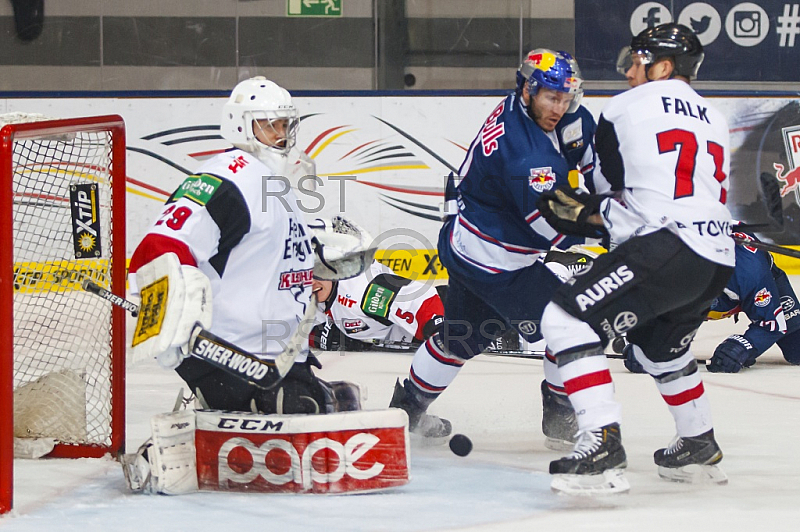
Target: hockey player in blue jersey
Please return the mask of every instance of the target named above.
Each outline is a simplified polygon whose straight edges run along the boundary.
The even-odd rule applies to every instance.
[[[495,337],[513,326],[528,343],[540,340],[539,323],[543,309],[560,281],[542,261],[552,247],[567,248],[584,240],[559,234],[540,215],[535,203],[541,193],[569,183],[569,172],[579,167],[591,172],[594,154],[591,146],[594,122],[589,111],[579,107],[582,90],[576,62],[567,54],[539,48],[529,53],[518,71],[517,89],[500,103],[485,121],[469,149],[458,175],[449,177],[446,193],[446,221],[440,232],[438,245],[439,257],[449,273],[449,287],[443,328],[427,340],[415,354],[408,377],[403,384],[397,382],[390,406],[403,408],[409,414],[411,431],[426,436],[447,436],[452,429],[448,421],[426,413],[427,408],[450,384],[466,361],[486,350]],[[570,439],[575,431],[574,415],[568,402],[560,405],[548,394],[544,406],[562,407],[566,428],[561,439]],[[544,375],[553,375],[552,387],[543,386],[544,393],[564,388],[552,363]]]
[[[713,372],[736,372],[755,363],[757,357],[774,344],[778,345],[785,359],[791,364],[800,365],[800,305],[786,274],[774,264],[771,253],[743,244],[736,244],[736,268],[723,293],[712,304],[708,319],[723,319],[743,312],[751,322],[747,330],[742,334],[731,335],[716,348],[707,368]],[[753,238],[741,232],[734,235],[746,239]]]

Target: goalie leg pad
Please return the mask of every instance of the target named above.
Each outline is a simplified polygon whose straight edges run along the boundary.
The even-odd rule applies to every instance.
[[[169,495],[195,492],[198,488],[195,442],[195,411],[189,410],[176,412],[154,416],[151,421],[152,437],[152,445],[148,450],[147,454],[152,476],[151,483],[152,492]]]
[[[378,491],[404,485],[409,481],[409,444],[407,415],[400,409],[336,413],[328,415],[269,415],[207,411],[197,411],[197,467],[200,490],[275,493],[341,493]]]

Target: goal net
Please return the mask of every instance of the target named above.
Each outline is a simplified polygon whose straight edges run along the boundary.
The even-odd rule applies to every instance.
[[[116,293],[125,294],[125,147],[124,124],[119,116],[57,120],[18,113],[0,116],[0,254],[0,512],[10,509],[11,474],[15,443],[18,450],[26,448],[26,442],[50,457],[97,457],[121,450],[124,443],[124,372],[125,338],[123,310],[81,289],[81,281],[87,278]]]

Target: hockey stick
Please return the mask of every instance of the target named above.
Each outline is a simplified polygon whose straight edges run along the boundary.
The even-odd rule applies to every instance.
[[[784,231],[784,218],[779,186],[773,176],[765,172],[760,175],[759,180],[763,203],[769,220],[768,224],[755,224],[745,223],[738,224],[733,228],[740,231],[774,233]],[[734,236],[733,238],[736,243],[753,247],[795,258],[800,258],[800,251],[773,244],[757,241],[747,240]]]
[[[283,352],[274,360],[264,360],[246,351],[198,326],[192,332],[189,344],[189,354],[256,387],[266,390],[276,386],[292,368],[297,357],[300,353],[303,339],[309,335],[304,324],[312,323],[316,312],[316,295],[313,294],[306,308],[303,318],[290,338]],[[138,315],[139,306],[104,289],[89,279],[85,279],[82,283],[83,289],[104,299],[130,312],[134,316]]]
[[[532,359],[543,359],[545,356],[545,351],[527,350],[495,350],[489,349],[480,355]],[[416,351],[422,344],[418,343],[395,341],[386,341],[374,340],[371,342],[365,342],[379,350],[386,351],[408,351],[406,352]],[[608,353],[605,357],[615,359],[624,359],[626,356],[618,353]]]
[[[784,247],[779,245],[753,240],[744,239],[734,236],[733,239],[736,243],[765,250],[774,253],[800,259],[800,250],[796,250]]]

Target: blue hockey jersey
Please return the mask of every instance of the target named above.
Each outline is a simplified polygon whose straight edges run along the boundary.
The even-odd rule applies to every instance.
[[[787,334],[800,329],[800,309],[797,298],[785,273],[775,265],[769,252],[738,243],[735,247],[735,270],[723,293],[712,304],[708,319],[722,319],[743,312],[751,322],[744,336],[761,354]],[[738,237],[747,238],[744,233],[736,233]]]
[[[582,238],[565,236],[556,232],[541,216],[535,204],[541,193],[569,184],[569,171],[579,167],[591,171],[593,164],[592,136],[595,122],[585,108],[563,118],[554,132],[547,134],[528,116],[526,108],[515,94],[511,94],[500,103],[486,120],[471,145],[457,176],[449,176],[445,201],[455,199],[456,208],[441,231],[439,251],[441,260],[447,268],[457,267],[464,273],[478,276],[518,270],[532,264],[553,246],[564,248],[583,242]]]

